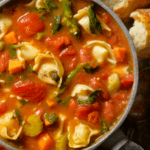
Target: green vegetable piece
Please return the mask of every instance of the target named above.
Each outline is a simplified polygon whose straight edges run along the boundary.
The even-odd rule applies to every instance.
[[[29,64],[28,69],[29,70],[27,70],[29,74],[33,73],[33,69],[31,68],[33,68],[31,64]]]
[[[43,19],[47,18],[43,15],[41,15],[40,18],[41,20],[45,20]]]
[[[59,99],[59,101],[57,103],[65,107],[67,107],[71,99],[70,95],[69,97],[67,97],[64,99],[63,100]]]
[[[28,80],[28,79],[26,75],[24,71],[22,75],[22,76],[24,80]]]
[[[80,104],[93,104],[96,100],[98,95],[101,90],[102,89],[100,89],[93,91],[88,97],[88,99],[84,101],[78,100],[76,101]]]
[[[4,49],[5,43],[4,41],[0,41],[0,51]]]
[[[50,75],[55,82],[56,80],[57,84],[60,80],[60,76],[59,78],[58,73],[55,69],[55,71],[51,71],[50,74]]]
[[[28,117],[27,120],[27,122],[30,124],[25,124],[23,129],[24,129],[25,136],[26,135],[32,137],[34,137],[38,135],[42,132],[43,128],[43,123],[40,118],[40,116],[36,115],[32,115]]]
[[[64,83],[66,86],[70,83],[80,70],[83,66],[85,64],[80,63],[82,64],[77,65],[77,66],[74,70],[69,73]]]
[[[58,121],[59,117],[54,113],[51,114],[45,113],[44,118],[45,116],[46,121],[47,120],[52,124],[54,124]]]
[[[102,120],[101,123],[102,127],[101,128],[101,134],[103,134],[107,132],[109,130],[104,120]]]
[[[14,79],[14,75],[7,74],[6,77],[6,85],[9,85],[7,86],[11,85],[11,83]]]
[[[22,100],[18,102],[22,103],[21,104],[22,106],[23,104],[23,106],[27,104],[29,102],[26,100]]]
[[[20,109],[16,109],[15,108],[14,113],[18,119],[19,121],[19,125],[22,125],[22,121],[21,116],[19,110]]]
[[[71,2],[67,0],[65,1],[63,1],[62,5],[65,18],[64,16],[65,25],[68,27],[70,33],[74,38],[79,39],[81,38],[81,31],[77,22],[73,16],[73,14],[71,10]]]
[[[61,30],[62,24],[61,26],[61,21],[62,15],[60,14],[58,15],[57,15],[54,22],[54,27],[50,30],[52,30],[52,34],[55,34]]]
[[[95,12],[94,13],[95,8],[94,4],[91,4],[89,9],[88,14],[90,21],[90,29],[92,34],[97,34],[98,33],[102,34],[102,29],[101,24],[97,18]]]
[[[94,67],[96,68],[92,68],[92,66],[88,63],[87,63],[83,66],[83,70],[88,74],[92,74],[98,71],[101,67],[99,66]]]
[[[56,143],[56,149],[59,150],[67,150],[67,142],[68,144],[67,134],[65,133],[66,134],[62,134],[58,139]]]
[[[38,32],[35,36],[36,40],[40,40],[46,35],[45,31],[43,32]]]
[[[8,49],[10,52],[12,58],[16,58],[16,49],[17,49],[23,46],[24,45],[10,45],[8,48]]]
[[[121,85],[119,75],[117,73],[113,73],[108,79],[108,86],[107,86],[109,93],[113,93],[117,91],[120,87]]]

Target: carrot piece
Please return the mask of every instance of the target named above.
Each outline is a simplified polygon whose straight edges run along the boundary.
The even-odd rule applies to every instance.
[[[122,62],[124,60],[126,52],[126,48],[117,47],[116,46],[113,50],[114,55],[117,61],[118,62]]]
[[[14,60],[10,60],[9,63],[9,70],[10,74],[11,74],[21,71],[23,69],[23,65],[21,61],[16,59]]]
[[[52,147],[54,143],[52,139],[49,135],[48,133],[43,133],[43,135],[42,133],[38,139],[38,143],[40,150],[48,150]]]
[[[50,122],[46,119],[44,119],[45,126],[49,126],[53,123]]]
[[[6,35],[4,37],[4,41],[7,43],[5,44],[11,45],[12,44],[16,44],[18,42],[18,38],[15,32],[13,31],[11,32],[10,32]]]
[[[47,104],[50,108],[55,107],[57,105],[55,101],[53,100],[48,99],[47,101],[46,99]]]

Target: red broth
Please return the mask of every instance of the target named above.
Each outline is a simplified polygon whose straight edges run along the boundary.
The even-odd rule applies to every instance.
[[[113,124],[118,121],[119,117],[124,111],[128,103],[132,87],[134,74],[133,73],[133,64],[129,45],[125,36],[119,26],[109,14],[99,6],[95,6],[94,13],[98,15],[96,18],[100,17],[105,25],[111,30],[110,34],[106,29],[102,28],[102,33],[93,34],[89,33],[79,24],[77,26],[81,31],[81,39],[76,39],[71,35],[65,21],[65,17],[61,2],[53,1],[54,7],[57,6],[57,8],[52,8],[47,10],[43,9],[35,10],[36,4],[30,7],[25,6],[25,4],[20,4],[14,7],[3,10],[3,14],[11,20],[12,24],[5,34],[1,39],[5,44],[4,48],[0,52],[0,72],[1,90],[0,95],[1,99],[0,104],[0,119],[10,112],[14,113],[11,119],[16,122],[7,126],[10,137],[22,127],[22,132],[15,142],[29,150],[38,150],[79,149],[87,146],[94,141],[98,137],[108,132]],[[43,80],[46,74],[39,78],[39,70],[33,70],[37,58],[40,53],[44,55],[47,51],[49,55],[53,54],[53,59],[58,59],[61,63],[64,70],[61,86],[57,86],[61,80],[56,70],[48,74],[54,81]],[[88,41],[95,41],[93,40],[101,41],[109,44],[111,51],[110,55],[106,46],[100,43],[100,49],[104,47],[106,54],[103,60],[98,61],[99,59],[93,55],[93,47],[97,45],[96,43],[91,47],[84,47]],[[75,134],[76,128],[79,124],[91,130],[95,130],[98,132],[89,138],[90,142],[84,142]],[[73,15],[85,7],[92,3],[84,0],[71,0],[71,8]],[[62,15],[61,21],[59,25],[62,28],[53,35],[51,30],[57,25],[54,23],[55,17],[60,14]],[[81,86],[75,96],[71,96],[74,89],[78,85],[84,85],[90,89],[84,90],[85,87]],[[26,44],[21,42],[27,42],[33,47],[28,51],[21,51]],[[41,59],[39,67],[51,60],[52,56],[47,58]],[[35,48],[39,50],[38,54],[29,58],[27,55],[34,55],[30,53]],[[70,134],[76,139],[81,140],[71,145],[71,139]],[[116,63],[112,64],[108,59],[112,54]],[[43,33],[42,38],[37,40],[37,33]],[[18,53],[19,49],[22,53],[23,61],[19,58]],[[84,135],[85,130],[81,131],[81,136]],[[64,123],[62,120],[62,115],[65,116]],[[73,75],[80,65],[80,69]],[[71,76],[73,77],[69,81],[67,79]],[[58,91],[63,93],[56,94]],[[31,116],[31,122],[28,120]],[[53,69],[52,65],[49,69]],[[46,8],[45,5],[41,7]],[[90,95],[94,92],[93,96]]]

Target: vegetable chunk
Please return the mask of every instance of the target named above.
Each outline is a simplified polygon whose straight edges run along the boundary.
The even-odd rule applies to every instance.
[[[23,65],[21,61],[19,60],[13,60],[9,61],[9,70],[10,74],[13,74],[22,70],[23,69]]]
[[[4,41],[7,43],[5,44],[11,45],[12,44],[16,44],[18,42],[18,38],[15,32],[13,31],[11,32],[10,32],[6,35],[4,37]]]

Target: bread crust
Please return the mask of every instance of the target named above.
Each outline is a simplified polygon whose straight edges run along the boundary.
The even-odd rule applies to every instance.
[[[136,47],[136,44],[135,46],[137,50],[138,54],[137,52],[139,58],[145,58],[150,57],[150,9],[137,9],[136,11],[132,12],[130,16],[133,17],[134,20],[139,22],[143,24],[143,28],[144,26],[146,31],[147,32],[145,36],[145,39],[140,39],[139,38],[139,43],[143,41],[144,40],[144,44],[145,42],[144,46],[138,47]],[[138,30],[137,30],[135,34],[139,34]],[[134,43],[137,43],[134,40],[135,40],[134,37],[133,39]],[[134,27],[136,26],[132,27],[132,28],[136,28]],[[132,35],[130,32],[131,36],[132,38]]]
[[[142,8],[147,6],[150,5],[150,0],[123,0],[119,2],[115,0],[102,0],[103,2],[113,9],[114,13],[115,12],[125,23],[129,18],[130,13],[139,8]]]

